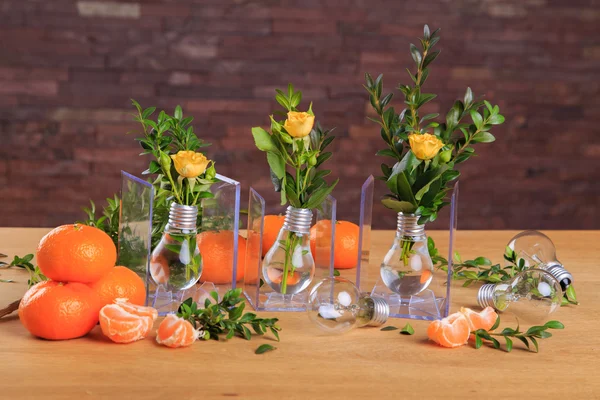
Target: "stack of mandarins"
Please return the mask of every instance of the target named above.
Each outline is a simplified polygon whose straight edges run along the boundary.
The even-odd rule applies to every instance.
[[[97,228],[79,224],[58,226],[42,238],[37,249],[37,262],[41,271],[50,280],[39,283],[28,290],[21,301],[19,308],[19,316],[22,323],[29,332],[35,336],[52,340],[71,339],[86,335],[99,321],[99,312],[105,305],[114,303],[118,297],[126,299],[133,305],[144,305],[146,297],[145,284],[136,273],[124,267],[116,266],[117,252],[112,240],[106,233]]]

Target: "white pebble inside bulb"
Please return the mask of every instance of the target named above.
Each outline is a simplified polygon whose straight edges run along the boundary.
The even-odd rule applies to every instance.
[[[323,318],[328,319],[334,319],[339,318],[343,314],[336,310],[334,305],[332,304],[325,304],[320,306],[319,307],[319,313]]]
[[[296,267],[297,268],[301,268],[303,264],[302,256],[302,252],[303,252],[302,246],[298,245],[297,245],[293,252],[292,259],[292,266]]]
[[[537,289],[540,294],[545,297],[550,296],[551,296],[552,292],[552,288],[551,287],[548,283],[544,282],[539,282],[538,285]]]
[[[337,299],[340,305],[347,307],[352,303],[352,299],[351,295],[347,292],[346,291],[342,291],[338,293]]]
[[[412,270],[417,271],[421,271],[422,267],[422,261],[421,256],[417,254],[414,254],[410,257],[409,262],[410,266]]]

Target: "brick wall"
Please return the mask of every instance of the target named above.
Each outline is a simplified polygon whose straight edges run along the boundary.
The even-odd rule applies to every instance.
[[[600,4],[595,0],[423,0],[416,2],[396,0],[270,0],[142,1],[138,2],[3,0],[0,9],[0,226],[53,226],[82,218],[80,208],[91,198],[98,203],[118,190],[120,169],[139,173],[146,165],[128,131],[136,128],[130,117],[129,98],[171,110],[177,103],[195,117],[195,129],[214,145],[208,151],[221,172],[272,197],[264,154],[254,149],[249,127],[268,123],[267,116],[274,108],[273,89],[292,81],[313,102],[318,118],[326,126],[337,126],[337,152],[331,164],[341,183],[335,193],[341,218],[356,219],[359,186],[369,174],[378,174],[380,161],[373,155],[381,146],[377,128],[365,119],[369,108],[362,86],[363,72],[384,73],[387,91],[408,80],[403,67],[411,66],[408,44],[421,34],[423,22],[442,29],[441,55],[433,66],[427,87],[440,95],[430,108],[444,112],[469,84],[475,92],[499,104],[508,121],[495,132],[498,140],[461,168],[460,228],[600,228],[600,135]],[[392,227],[394,216],[378,204],[374,207],[375,227]]]

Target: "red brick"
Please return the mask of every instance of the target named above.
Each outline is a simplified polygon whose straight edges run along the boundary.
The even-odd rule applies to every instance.
[[[336,25],[327,19],[312,21],[297,19],[299,20],[273,20],[273,33],[277,34],[284,33],[311,34],[336,34]]]

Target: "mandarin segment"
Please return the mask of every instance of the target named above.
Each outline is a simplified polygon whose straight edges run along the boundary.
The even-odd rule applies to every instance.
[[[101,307],[101,303],[97,295],[87,285],[80,283],[61,283],[53,281],[44,281],[33,286],[24,295],[19,306],[19,318],[24,327],[33,335],[44,339],[55,340],[71,339],[83,336],[92,330],[98,322],[98,313]]]
[[[161,323],[158,329],[156,339],[157,343],[164,345],[171,348],[183,347],[192,345],[197,340],[200,335],[200,330],[195,329],[190,322],[173,314],[168,314]]]
[[[468,308],[462,307],[460,311],[466,317],[469,322],[470,330],[475,331],[479,329],[490,330],[495,323],[498,317],[498,315],[492,307],[488,306],[485,309],[478,313]]]
[[[111,238],[104,232],[97,228],[84,225],[75,224],[60,226],[52,230],[42,238],[38,246],[36,256],[38,265],[43,274],[52,280],[66,282],[92,283],[100,279],[114,267],[117,257],[116,248]]]
[[[433,321],[428,328],[427,332],[429,339],[444,347],[453,348],[461,346],[467,343],[470,334],[469,321],[462,313],[457,312],[441,320]]]
[[[100,324],[103,334],[116,343],[129,343],[140,340],[146,337],[151,330],[155,321],[158,316],[158,311],[150,307],[145,307],[126,302],[125,299],[117,299],[116,303],[107,305],[102,308],[99,315]]]

